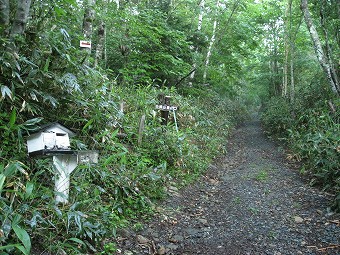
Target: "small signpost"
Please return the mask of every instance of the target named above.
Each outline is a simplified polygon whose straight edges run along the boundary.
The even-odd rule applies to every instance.
[[[87,48],[91,49],[91,41],[89,41],[81,40],[80,43],[80,48]]]
[[[162,125],[166,125],[168,124],[169,116],[169,112],[172,112],[177,135],[179,135],[179,131],[176,116],[176,111],[179,109],[177,108],[179,107],[170,105],[170,102],[171,96],[164,96],[164,94],[160,94],[158,95],[159,103],[160,104],[156,105],[156,109],[160,110],[161,111]],[[182,149],[180,144],[179,142],[179,148],[180,154],[182,157]]]
[[[177,106],[173,106],[161,105],[156,105],[156,109],[157,109],[165,111],[172,111],[177,110]]]
[[[175,117],[175,111],[179,109],[178,108],[177,106],[171,106],[170,104],[171,96],[165,96],[164,94],[160,94],[158,95],[159,103],[160,104],[156,105],[156,109],[161,110],[162,125],[166,125],[168,124],[169,116],[169,112],[172,111],[174,112],[174,119]]]

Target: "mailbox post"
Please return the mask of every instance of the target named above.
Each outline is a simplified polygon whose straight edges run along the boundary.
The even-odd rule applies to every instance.
[[[77,151],[71,150],[69,137],[75,136],[74,132],[57,122],[54,123],[51,123],[41,127],[38,131],[30,135],[27,139],[27,147],[29,156],[52,156],[53,160],[53,165],[55,173],[55,182],[56,202],[66,204],[68,203],[68,199],[70,183],[70,175],[79,163],[98,163],[98,151]]]
[[[68,202],[69,193],[70,181],[70,175],[77,166],[78,164],[77,155],[73,155],[69,154],[70,155],[57,155],[53,156],[53,164],[55,171],[55,182],[56,202],[59,203],[67,204]]]

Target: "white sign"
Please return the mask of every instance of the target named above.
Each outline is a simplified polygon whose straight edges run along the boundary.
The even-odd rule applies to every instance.
[[[83,48],[90,48],[91,50],[91,41],[80,41],[80,47]]]
[[[177,110],[179,108],[176,106],[160,105],[156,105],[156,109],[164,110],[173,111]]]

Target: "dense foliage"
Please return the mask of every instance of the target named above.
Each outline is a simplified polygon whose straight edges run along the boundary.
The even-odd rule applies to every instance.
[[[224,152],[225,139],[233,126],[243,121],[249,110],[265,103],[263,119],[269,131],[287,139],[297,158],[306,161],[305,172],[313,172],[315,182],[320,183],[330,192],[339,192],[339,134],[338,96],[330,93],[326,74],[321,72],[306,26],[302,25],[301,13],[297,0],[277,1],[230,0],[218,1],[128,1],[88,0],[10,1],[2,0],[0,6],[0,178],[0,254],[77,254],[91,251],[98,254],[111,254],[115,252],[113,238],[120,227],[128,225],[138,228],[140,220],[153,211],[155,200],[164,197],[169,189],[182,186],[198,177],[215,157]],[[69,204],[55,204],[54,179],[56,178],[50,157],[32,158],[27,156],[26,137],[43,125],[56,120],[75,131],[78,135],[71,141],[73,150],[96,150],[100,151],[99,164],[79,165],[72,174]],[[323,15],[317,28],[332,65],[336,66],[339,55],[338,34],[339,23],[334,1],[311,1],[311,13]],[[170,114],[170,123],[164,127],[159,111],[155,109],[160,94],[170,95],[173,105],[179,106],[179,110]],[[91,41],[92,49],[79,49],[79,40]],[[335,106],[330,110],[329,101]]]
[[[317,184],[323,189],[334,195],[333,209],[340,210],[340,178],[339,135],[340,131],[339,114],[339,91],[334,86],[333,78],[338,80],[339,74],[339,63],[334,62],[340,51],[339,38],[334,29],[340,26],[340,19],[335,12],[338,7],[334,1],[313,1],[308,5],[308,1],[301,1],[301,9],[306,22],[306,28],[301,23],[301,14],[293,7],[298,5],[297,1],[287,1],[286,7],[278,10],[285,11],[284,20],[274,28],[282,34],[283,40],[278,37],[267,45],[272,51],[273,56],[263,55],[270,60],[269,70],[263,65],[262,70],[267,69],[269,73],[262,73],[256,80],[260,78],[262,82],[269,89],[261,91],[262,97],[268,99],[263,101],[263,109],[262,120],[268,132],[278,138],[283,139],[288,147],[292,152],[289,157],[302,162],[301,172],[310,175],[310,184]],[[307,20],[310,13],[320,19]],[[310,38],[306,37],[306,33],[309,29]],[[313,55],[312,51],[317,52],[318,58]],[[332,73],[332,80],[326,73]],[[329,70],[323,74],[320,70]],[[314,25],[314,31],[309,28]],[[320,56],[324,51],[326,56]],[[325,68],[325,63],[328,65],[329,69]],[[315,33],[319,33],[316,39]],[[280,74],[279,68],[283,68]]]
[[[29,17],[24,33],[18,25],[15,35],[10,32],[15,25],[16,5],[10,5],[8,22],[2,23],[1,30],[0,71],[1,107],[0,122],[1,141],[0,156],[0,245],[0,254],[38,254],[45,252],[52,254],[77,254],[88,251],[111,255],[115,249],[112,240],[119,228],[128,224],[138,226],[141,217],[147,217],[154,207],[154,200],[165,196],[169,187],[185,185],[205,171],[213,158],[224,152],[224,142],[232,126],[243,119],[245,111],[240,94],[230,84],[228,88],[199,85],[203,78],[196,78],[195,86],[187,84],[194,57],[192,43],[198,43],[202,47],[207,44],[194,37],[198,35],[190,23],[195,14],[194,4],[188,1],[185,12],[177,16],[168,5],[132,5],[126,4],[118,6],[110,1],[97,1],[95,6],[89,1],[82,4],[72,0],[43,2],[33,1],[29,11]],[[27,156],[26,137],[44,124],[57,121],[77,132],[77,136],[71,140],[73,150],[94,149],[100,151],[99,164],[79,165],[72,174],[69,201],[66,205],[56,204],[54,186],[55,173],[50,157],[32,158]],[[81,31],[81,21],[84,14],[84,23],[91,21],[93,28],[105,21],[107,33],[104,58],[96,59],[100,33],[96,34],[92,30],[93,47],[96,53],[78,49],[79,41],[92,31]],[[170,113],[170,123],[166,126],[161,125],[160,113],[155,108],[160,93],[172,96],[172,104],[179,106],[179,111]],[[92,8],[97,14],[98,19],[92,20],[86,16]],[[139,127],[143,115],[145,119],[144,128]],[[18,8],[24,2],[17,1]],[[85,12],[74,11],[79,8]],[[228,98],[233,93],[233,99]]]
[[[267,103],[262,116],[263,122],[269,133],[285,140],[291,151],[290,158],[298,162],[302,161],[303,165],[301,169],[302,173],[311,175],[311,184],[318,184],[324,190],[334,194],[335,198],[333,205],[333,209],[339,210],[340,200],[340,171],[339,167],[340,163],[339,153],[340,147],[339,135],[340,131],[340,118],[339,113],[333,112],[329,104],[330,103],[339,105],[339,99],[335,99],[328,101],[324,99],[317,101],[313,96],[308,97],[313,101],[304,101],[299,104],[291,105],[284,100],[275,98]]]

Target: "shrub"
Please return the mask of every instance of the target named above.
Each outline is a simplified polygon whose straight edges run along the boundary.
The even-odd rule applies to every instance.
[[[340,205],[339,201],[340,197],[340,159],[339,155],[340,151],[340,144],[339,135],[340,131],[339,112],[332,112],[328,104],[328,100],[322,99],[305,102],[306,101],[300,99],[293,107],[282,99],[272,99],[266,106],[264,113],[262,115],[262,119],[265,126],[270,133],[284,139],[297,156],[303,160],[302,172],[311,174],[311,184],[321,185],[322,189],[336,194],[335,200],[333,206],[334,210],[340,210]],[[335,105],[339,105],[339,98],[333,100]],[[289,112],[294,112],[294,119]],[[305,108],[307,103],[311,108]]]
[[[288,131],[291,127],[293,123],[292,110],[289,104],[282,98],[274,98],[265,103],[264,111],[261,116],[262,121],[266,129],[269,134],[278,135],[278,134],[282,137],[288,137]]]

